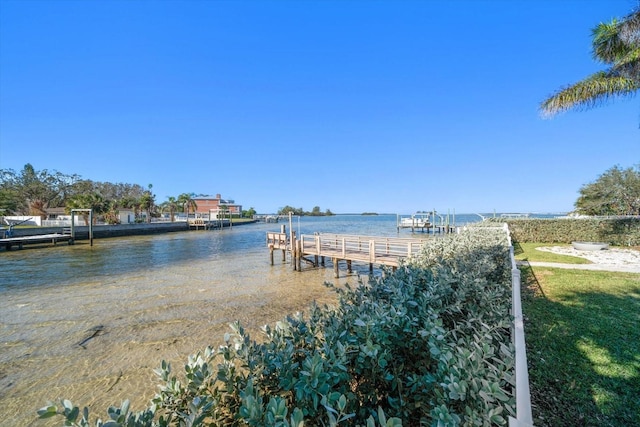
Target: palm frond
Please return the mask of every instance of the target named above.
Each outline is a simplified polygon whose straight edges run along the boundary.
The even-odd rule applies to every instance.
[[[615,97],[624,97],[633,96],[640,88],[640,82],[635,80],[620,76],[611,76],[606,72],[599,72],[594,74],[586,79],[562,89],[544,101],[540,106],[541,112],[544,117],[549,117],[564,111],[572,109],[587,109],[603,103]]]
[[[622,76],[633,80],[640,81],[640,46],[639,46],[629,51],[617,62],[613,65],[609,73],[612,76]]]
[[[619,23],[615,18],[611,22],[598,24],[592,31],[592,55],[595,60],[609,64],[616,62],[619,58],[622,52],[628,51],[628,46],[623,38],[620,37],[619,28]]]
[[[594,74],[579,82],[561,89],[540,104],[540,108],[542,117],[549,117],[561,112],[571,109],[587,109],[601,104],[615,97],[626,97],[634,95],[640,88],[640,7],[621,20],[614,19],[608,23],[601,23],[592,30],[592,52],[594,59],[609,65],[609,69]]]

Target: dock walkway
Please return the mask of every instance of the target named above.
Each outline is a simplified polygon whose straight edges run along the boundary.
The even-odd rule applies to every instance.
[[[63,234],[57,233],[47,234],[18,237],[13,237],[0,239],[0,247],[3,246],[7,251],[11,250],[13,246],[17,245],[19,249],[22,249],[24,244],[50,243],[55,246],[58,241],[66,241],[70,244],[73,244],[73,235],[65,233]]]
[[[343,260],[347,262],[347,268],[350,273],[352,262],[369,263],[369,270],[373,272],[373,264],[397,268],[402,261],[418,253],[428,239],[369,236],[318,233],[311,235],[302,235],[291,242],[291,237],[285,233],[267,232],[267,246],[270,250],[271,264],[273,265],[273,250],[281,250],[283,255],[283,262],[286,258],[286,252],[290,253],[295,270],[301,271],[302,260],[314,266],[323,265],[326,257],[331,258],[334,266],[335,277],[338,277],[339,262]]]

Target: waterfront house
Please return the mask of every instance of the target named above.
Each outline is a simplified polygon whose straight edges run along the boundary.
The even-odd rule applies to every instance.
[[[242,205],[234,203],[234,200],[228,199],[222,199],[220,194],[216,194],[216,197],[208,196],[198,196],[191,199],[195,201],[197,206],[196,213],[196,217],[203,217],[213,219],[218,219],[232,217],[242,217]]]
[[[136,218],[135,211],[132,209],[120,208],[118,210],[118,218],[120,223],[123,224],[129,224],[134,223],[136,222]],[[146,213],[143,212],[144,217],[146,218]]]

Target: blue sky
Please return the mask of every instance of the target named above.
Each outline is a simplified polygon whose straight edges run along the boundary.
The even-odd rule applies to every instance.
[[[0,168],[20,170],[29,162],[37,170],[53,170],[91,180],[152,185],[158,203],[182,193],[217,194],[267,214],[287,205],[310,210],[315,206],[339,213],[409,213],[419,210],[474,212],[563,212],[571,210],[581,187],[615,165],[627,168],[640,163],[640,102],[636,96],[587,111],[564,113],[552,119],[542,119],[537,106],[547,95],[604,67],[590,57],[590,31],[597,23],[624,16],[639,4],[637,0],[372,1],[356,0],[333,1],[77,0],[0,0]]]

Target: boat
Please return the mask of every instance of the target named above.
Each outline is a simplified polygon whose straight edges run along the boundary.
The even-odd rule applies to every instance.
[[[575,250],[588,251],[592,251],[605,250],[609,248],[609,244],[601,242],[589,242],[575,241],[571,243]]]
[[[410,216],[406,217],[398,216],[397,227],[400,228],[429,228],[432,224],[430,220],[432,214],[426,213],[415,213]]]

